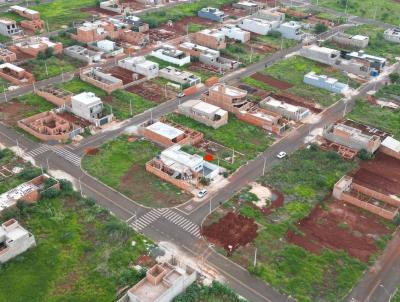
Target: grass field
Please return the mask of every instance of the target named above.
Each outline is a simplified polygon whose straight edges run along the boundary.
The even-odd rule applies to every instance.
[[[396,139],[400,140],[400,116],[399,112],[387,108],[383,108],[376,106],[371,105],[365,101],[361,100],[357,100],[356,105],[352,111],[348,113],[347,118],[375,127],[393,134]]]
[[[400,84],[393,84],[385,86],[379,90],[376,94],[376,97],[379,98],[385,98],[389,99],[394,98],[398,98],[400,101]]]
[[[79,79],[73,79],[72,81],[58,85],[61,87],[75,94],[80,93],[85,91],[92,92],[103,100],[105,109],[108,114],[112,111],[115,117],[120,120],[124,120],[131,117],[131,104],[133,116],[141,113],[150,108],[154,107],[156,104],[141,97],[135,94],[128,92],[124,90],[117,90],[112,93],[110,98],[108,97],[106,92],[94,86]]]
[[[304,75],[311,71],[313,71],[319,74],[324,74],[336,78],[340,81],[346,83],[348,82],[351,87],[358,87],[359,83],[349,79],[342,72],[335,70],[328,66],[299,56],[295,56],[278,62],[270,67],[266,68],[263,73],[270,75],[280,80],[293,84],[295,86],[285,90],[291,93],[297,95],[310,99],[317,103],[321,104],[323,107],[327,107],[338,101],[341,97],[341,95],[333,93],[303,83]],[[253,79],[251,81],[256,84],[259,82]],[[259,89],[265,83],[261,83]]]
[[[392,0],[382,0],[378,1],[370,0],[348,0],[348,8],[347,10],[348,14],[356,15],[365,18],[372,19],[376,18],[377,20],[396,25],[399,25],[400,3]],[[345,12],[346,4],[346,0],[318,0],[320,7],[321,6],[327,7],[336,10],[340,12]],[[317,0],[312,0],[313,3],[316,4]]]
[[[161,149],[152,143],[147,141],[142,141],[128,142],[127,136],[122,136],[103,145],[100,150],[96,155],[88,155],[83,158],[83,166],[86,171],[100,180],[139,203],[149,206],[156,207],[164,207],[178,204],[189,199],[189,195],[182,192],[174,186],[163,181],[159,178],[145,170],[145,163],[161,152]]]
[[[244,302],[244,300],[240,299],[236,293],[230,288],[215,281],[213,281],[211,285],[207,286],[201,285],[195,283],[188,287],[185,292],[177,296],[172,302],[206,302]]]
[[[266,150],[273,143],[273,139],[267,136],[265,132],[262,129],[239,120],[232,115],[229,115],[229,123],[216,129],[212,128],[185,116],[173,113],[168,115],[167,114],[167,119],[177,123],[204,133],[205,138],[218,143],[224,146],[244,154],[244,156],[239,156],[233,165],[225,165],[221,160],[221,165],[230,170],[235,170],[249,160],[253,159],[260,153]]]
[[[144,272],[138,272],[130,266],[136,263],[139,256],[145,254],[147,244],[142,236],[136,233],[124,223],[120,222],[106,210],[96,205],[94,201],[82,199],[78,193],[70,190],[65,190],[58,196],[50,198],[42,198],[37,204],[16,208],[12,213],[15,218],[35,236],[37,246],[8,262],[0,267],[0,301],[29,301],[33,302],[90,301],[107,302],[116,300],[116,294],[118,290],[126,286],[132,286],[144,276]],[[3,215],[2,221],[12,212]]]
[[[366,53],[377,56],[383,57],[388,59],[391,63],[395,63],[395,58],[399,55],[400,51],[400,44],[398,43],[390,42],[384,39],[384,29],[383,29],[369,25],[360,25],[348,29],[344,32],[353,35],[364,35],[370,38],[368,46],[364,49]],[[333,45],[334,49],[335,48],[345,49],[343,46],[339,46]],[[329,47],[330,42],[328,42],[327,45]],[[352,49],[357,50],[359,49]],[[347,50],[353,50],[349,49]]]
[[[252,35],[251,41],[253,41],[268,45],[273,47],[277,49],[284,49],[289,48],[297,44],[299,42],[298,41],[286,39],[272,34],[268,34],[270,35]]]
[[[244,43],[237,42],[234,44],[228,44],[226,48],[221,51],[222,55],[224,55],[224,56],[232,59],[241,62],[243,66],[246,66],[259,61],[265,56],[255,52],[251,53]]]
[[[289,230],[296,231],[297,222],[308,216],[314,205],[320,202],[338,179],[353,168],[355,164],[343,160],[335,153],[321,151],[317,148],[297,150],[291,157],[276,164],[259,182],[264,185],[270,185],[284,193],[286,202],[284,206],[277,209],[267,217],[259,211],[248,205],[245,201],[251,197],[246,189],[239,193],[224,205],[222,210],[213,213],[209,218],[210,222],[218,220],[228,210],[235,210],[248,217],[254,218],[259,226],[257,238],[253,243],[239,249],[232,255],[232,260],[246,267],[254,274],[264,281],[300,302],[309,302],[320,301],[333,302],[340,301],[348,292],[359,278],[366,267],[364,263],[350,257],[343,251],[324,250],[320,255],[311,253],[296,245],[287,242],[285,236]],[[253,267],[253,260],[255,248],[257,248],[257,266]]]
[[[42,60],[36,59],[25,62],[21,66],[31,72],[34,76],[37,81],[43,80],[57,76],[64,72],[64,73],[68,72],[73,71],[82,66],[82,62],[73,59],[66,56],[53,56],[46,60]],[[47,73],[46,70],[46,64],[47,66]]]
[[[190,33],[194,33],[202,30],[207,28],[207,26],[201,24],[193,23],[189,23],[188,26],[188,32]]]
[[[396,293],[391,300],[391,302],[400,302],[400,286],[399,286]]]
[[[18,101],[23,104],[29,106],[29,108],[28,109],[24,111],[24,116],[22,117],[27,117],[43,112],[48,111],[55,108],[55,105],[47,101],[43,98],[35,94],[31,93],[18,97]]]

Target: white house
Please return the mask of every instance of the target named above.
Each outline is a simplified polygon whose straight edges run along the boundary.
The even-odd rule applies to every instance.
[[[98,50],[103,52],[107,55],[105,56],[113,57],[118,55],[123,54],[123,48],[116,45],[116,42],[109,40],[102,40],[100,41],[94,43],[96,43],[95,46]]]
[[[243,30],[235,25],[229,24],[220,28],[220,30],[224,35],[225,37],[239,41],[243,43],[245,43],[249,41],[251,36],[250,37],[250,32]]]
[[[340,51],[333,49],[325,47],[321,47],[316,45],[309,45],[307,46],[303,46],[301,50],[300,49],[300,54],[305,57],[315,61],[329,65],[335,65],[335,63],[339,58],[340,60]]]
[[[316,72],[310,72],[305,75],[304,76],[304,83],[320,88],[336,93],[344,94],[350,89],[348,85],[340,82],[336,79],[335,78],[331,78],[325,75],[318,75],[314,73]]]
[[[73,96],[72,95],[71,102],[72,113],[87,120],[92,122],[94,120],[98,119],[102,117],[103,109],[103,104],[100,98],[95,95],[94,93],[90,92],[83,92]]]
[[[21,226],[19,224],[14,218],[3,223],[0,228],[0,263],[4,263],[13,258],[24,252],[30,248],[35,246],[36,244],[34,236]]]
[[[300,23],[294,21],[291,21],[283,23],[276,29],[282,34],[283,37],[287,39],[291,39],[300,41],[305,37],[305,33],[301,30],[301,26]]]
[[[385,30],[384,34],[384,38],[389,41],[392,42],[396,43],[400,43],[400,27],[398,28],[392,28]]]
[[[306,108],[299,106],[293,105],[276,99],[270,96],[260,102],[260,107],[276,113],[278,113],[287,118],[291,120],[299,121],[305,118],[311,114],[310,110]]]
[[[239,27],[245,30],[258,34],[263,35],[267,35],[273,28],[273,23],[269,21],[261,19],[255,18],[246,18],[248,19],[244,19],[239,23]]]
[[[171,63],[175,65],[182,66],[190,63],[190,56],[185,54],[183,51],[179,50],[174,47],[170,45],[164,45],[159,48],[152,51],[151,55],[164,61]]]
[[[153,62],[148,60],[147,61],[145,57],[141,56],[138,57],[128,57],[117,62],[119,67],[129,70],[135,73],[143,75],[150,79],[158,76],[159,67],[158,63]]]

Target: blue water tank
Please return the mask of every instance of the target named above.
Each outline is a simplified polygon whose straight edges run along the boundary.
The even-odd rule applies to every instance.
[[[374,70],[372,71],[371,72],[371,76],[376,77],[379,75],[379,72],[375,70]]]

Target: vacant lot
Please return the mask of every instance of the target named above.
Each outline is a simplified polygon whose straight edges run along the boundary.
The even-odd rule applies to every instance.
[[[212,302],[243,302],[233,290],[226,286],[214,280],[211,285],[207,286],[195,283],[188,287],[185,292],[177,296],[172,302],[189,302],[187,301],[196,302],[201,302],[205,301]]]
[[[236,162],[232,165],[225,165],[223,161],[221,161],[221,165],[231,170],[235,170],[244,163],[254,158],[260,153],[264,151],[273,143],[273,139],[267,136],[265,132],[262,129],[239,120],[232,115],[230,115],[228,124],[216,129],[212,128],[185,116],[174,113],[167,115],[167,119],[174,122],[204,133],[205,139],[208,139],[240,153],[245,155],[236,157]],[[230,153],[222,157],[228,157],[232,155]]]
[[[9,125],[16,126],[18,120],[43,112],[53,109],[55,106],[47,101],[43,98],[35,94],[30,93],[25,95],[21,96],[6,103],[2,103],[0,106],[0,112],[2,116],[2,120]]]
[[[21,206],[15,210],[4,213],[1,222],[11,216],[15,218],[35,236],[38,245],[2,266],[0,278],[0,301],[30,301],[34,302],[51,301],[101,301],[108,302],[114,300],[119,289],[137,283],[143,276],[143,272],[138,272],[131,266],[136,264],[138,257],[146,253],[146,244],[143,237],[137,234],[125,224],[110,215],[108,211],[96,205],[94,201],[82,199],[78,193],[70,190],[66,185],[59,196],[43,197],[37,204]]]
[[[36,59],[25,62],[21,66],[33,74],[36,80],[38,81],[54,77],[59,75],[62,73],[70,72],[75,70],[78,68],[83,66],[82,62],[73,59],[66,56],[53,56],[46,60],[42,60]]]
[[[156,104],[143,98],[140,96],[130,92],[123,90],[118,90],[114,91],[111,95],[107,95],[107,93],[99,88],[96,87],[79,79],[73,79],[72,81],[58,85],[61,87],[75,94],[81,93],[86,91],[95,93],[99,97],[100,97],[105,104],[104,106],[107,113],[111,113],[112,112],[117,119],[122,120],[129,118],[155,106]],[[133,113],[131,116],[131,108]]]
[[[385,98],[390,100],[393,99],[398,99],[396,100],[400,101],[400,84],[390,84],[392,85],[387,85],[382,88],[377,92],[376,97],[379,98]]]
[[[361,100],[357,100],[356,105],[352,111],[348,113],[347,118],[357,121],[361,123],[375,127],[393,134],[396,139],[400,139],[400,117],[399,112],[394,110],[377,106],[372,105],[365,101]]]
[[[359,83],[348,79],[343,73],[327,65],[321,64],[316,62],[299,56],[295,56],[278,62],[272,66],[265,69],[262,73],[269,75],[279,80],[287,82],[295,86],[286,90],[287,92],[312,100],[313,102],[321,104],[323,107],[327,107],[338,101],[341,97],[339,94],[331,93],[325,90],[314,87],[303,83],[304,75],[311,71],[313,71],[319,74],[324,74],[336,78],[346,84],[348,80],[351,87],[358,87]],[[262,89],[275,91],[278,90],[264,83],[253,78],[245,78],[243,82],[249,85]]]
[[[254,206],[254,202],[258,200],[248,187],[234,197],[221,208],[207,219],[206,225],[216,222],[228,212],[237,211],[244,216],[255,219],[259,226],[259,230],[256,238],[252,243],[235,251],[231,259],[247,268],[260,278],[301,302],[326,301],[336,302],[344,297],[362,274],[367,265],[349,256],[346,252],[327,249],[322,249],[319,254],[311,252],[289,242],[286,237],[289,231],[298,234],[302,234],[297,224],[309,215],[316,204],[323,201],[335,182],[346,173],[354,168],[354,164],[344,161],[334,153],[324,152],[316,148],[312,148],[308,150],[303,149],[296,152],[288,159],[280,162],[259,181],[263,185],[268,185],[284,193],[285,197],[285,204],[265,214],[258,208]],[[255,248],[257,248],[258,261],[257,266],[253,267],[253,260]]]
[[[149,206],[156,207],[163,207],[175,205],[182,203],[191,197],[187,194],[182,192],[174,186],[163,181],[159,178],[145,170],[145,163],[161,152],[161,149],[152,143],[147,141],[139,141],[129,142],[127,136],[122,136],[102,146],[97,154],[93,155],[86,155],[83,160],[83,167],[93,176],[139,203]]]
[[[400,3],[396,0],[382,0],[378,1],[370,0],[352,0],[348,2],[348,7],[347,12],[350,14],[355,15],[366,18],[373,19],[374,17],[378,20],[396,25],[398,25],[399,18],[398,17],[400,14]],[[319,5],[334,9],[340,12],[345,12],[346,5],[346,1],[330,0],[319,0]],[[317,3],[317,0],[313,0],[312,3]]]

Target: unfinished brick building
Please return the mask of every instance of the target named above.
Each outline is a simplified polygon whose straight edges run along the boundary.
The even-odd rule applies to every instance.
[[[333,191],[333,196],[338,199],[354,205],[387,219],[392,220],[398,213],[400,205],[400,199],[387,195],[353,182],[353,178],[346,175],[339,180],[335,185]]]
[[[0,59],[1,61],[10,63],[16,61],[17,59],[17,57],[15,53],[5,48],[0,48]]]
[[[50,41],[47,37],[41,37],[35,36],[37,37],[32,37],[21,42],[16,43],[8,48],[15,52],[19,51],[33,57],[37,57],[39,53],[46,51],[49,47],[53,49],[53,54],[62,54],[63,50],[63,45],[59,42],[54,42]]]
[[[112,92],[123,87],[123,81],[120,79],[113,76],[109,73],[103,72],[101,68],[94,68],[90,68],[82,69],[80,73],[80,78],[84,81],[89,83],[105,91],[110,94]]]
[[[51,111],[49,112],[43,112],[19,121],[18,122],[18,126],[22,129],[34,136],[43,141],[65,141],[72,137],[75,129],[75,125],[62,117],[56,113]]]
[[[279,135],[283,134],[287,127],[288,121],[279,114],[262,108],[247,99],[247,91],[231,86],[222,83],[218,83],[210,88],[208,92],[203,95],[204,100],[209,103],[217,106],[234,114],[239,119],[251,124],[262,128],[266,130]]]
[[[20,6],[16,5],[10,7],[11,10],[21,16],[27,19],[28,20],[21,20],[20,25],[23,28],[30,30],[34,32],[41,32],[43,31],[45,27],[45,23],[40,19],[40,13],[37,11],[27,8]]]
[[[17,66],[10,63],[5,63],[0,65],[0,77],[14,84],[19,85],[23,85],[30,84],[34,82],[34,77],[33,75],[22,68]]]
[[[48,101],[59,107],[63,107],[70,106],[71,104],[71,98],[73,94],[72,93],[61,88],[58,88],[54,86],[44,86],[46,87],[39,88],[36,90],[36,94],[42,97]]]

